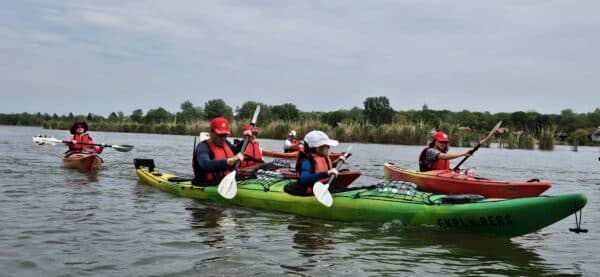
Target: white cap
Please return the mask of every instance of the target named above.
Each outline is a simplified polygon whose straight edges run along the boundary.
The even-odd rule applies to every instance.
[[[338,141],[330,139],[324,132],[320,131],[311,131],[304,136],[304,140],[308,145],[311,148],[315,148],[323,145],[336,146],[338,145]]]
[[[296,131],[292,130],[290,130],[288,134],[290,136],[296,136]]]

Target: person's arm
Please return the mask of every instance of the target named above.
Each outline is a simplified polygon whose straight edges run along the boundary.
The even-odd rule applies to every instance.
[[[463,153],[440,153],[438,156],[439,159],[448,160],[454,159],[460,157],[464,157],[472,155],[472,150],[470,150]]]
[[[299,178],[298,183],[301,185],[312,187],[317,181],[321,179],[326,178],[329,176],[327,171],[312,173],[311,174],[312,169],[312,165],[310,161],[308,159],[304,159],[301,163],[301,169],[299,173]]]
[[[100,145],[100,146],[93,145],[92,147],[94,150],[96,154],[101,154],[104,148],[104,145]],[[89,139],[89,143],[92,144],[96,144],[96,143],[91,137],[90,135]]]

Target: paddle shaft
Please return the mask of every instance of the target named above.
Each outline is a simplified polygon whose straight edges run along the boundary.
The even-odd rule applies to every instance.
[[[102,145],[104,144],[89,143],[77,142],[76,144],[77,144],[84,145],[101,146],[108,147],[112,147],[112,145],[106,144]],[[63,142],[61,143],[71,144],[75,144],[75,143],[71,142],[73,141],[68,141],[64,140],[60,142]]]
[[[331,174],[329,177],[327,184],[328,185],[329,185],[336,179],[337,175],[335,174]],[[342,160],[336,165],[335,169],[339,171],[339,169],[341,169],[342,164],[346,161]],[[348,154],[348,152],[345,152],[343,156],[346,158]]]
[[[241,147],[240,153],[244,153],[247,147],[247,145],[249,141],[249,136],[245,136],[243,140],[242,149]],[[242,161],[237,159],[234,165],[232,170],[237,170],[241,164]],[[252,122],[250,125],[251,128],[255,126]]]
[[[501,125],[502,121],[499,121],[495,126],[489,133],[486,137],[479,141],[475,147],[471,150],[471,155],[467,156],[461,160],[458,165],[455,166],[453,170],[456,171],[458,171],[461,165],[475,152],[479,149],[482,144],[490,138],[492,137],[492,136],[496,131],[499,127]]]

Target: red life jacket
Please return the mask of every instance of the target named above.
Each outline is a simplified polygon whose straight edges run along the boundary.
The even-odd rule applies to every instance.
[[[250,166],[262,163],[263,158],[261,148],[260,150],[259,142],[255,140],[253,141],[248,141],[248,143],[244,153],[245,157],[246,156],[244,160],[240,165],[241,168]]]
[[[323,172],[327,171],[333,167],[331,161],[329,157],[325,157],[315,154],[302,152],[303,155],[307,155],[313,166],[312,169],[311,173]],[[305,193],[309,194],[312,193],[312,187],[306,187]],[[319,180],[320,182],[325,183],[328,181],[328,177],[323,179]],[[298,168],[300,162],[300,158],[297,163],[297,169],[296,167],[297,172],[300,172],[300,168]]]
[[[419,157],[419,167],[421,172],[429,171],[434,170],[449,170],[450,168],[450,162],[449,160],[439,159],[439,158],[434,162],[429,164],[425,163],[425,158],[427,150],[431,147],[427,147],[422,150],[422,151]]]
[[[221,180],[225,175],[232,171],[230,170],[226,170],[214,172],[206,172],[201,170],[198,167],[195,155],[194,156],[192,162],[193,169],[196,176],[202,176],[198,179],[200,179],[202,183],[214,183]],[[227,143],[224,143],[222,147],[215,145],[212,141],[208,140],[202,143],[207,143],[210,152],[210,156],[212,160],[221,160],[229,158],[235,156],[232,150]]]
[[[92,150],[96,153],[99,154],[103,151],[103,147],[99,146],[91,145],[85,145],[88,144],[93,144],[95,143],[91,137],[86,133],[82,133],[84,134],[75,134],[71,135],[68,139],[69,141],[73,141],[73,140],[77,141],[77,144],[68,143],[69,149],[69,151],[77,151]]]

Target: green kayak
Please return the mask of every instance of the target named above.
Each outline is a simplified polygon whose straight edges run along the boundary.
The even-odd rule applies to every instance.
[[[412,191],[390,192],[374,186],[362,188],[355,188],[333,194],[334,204],[329,208],[321,205],[314,196],[300,196],[292,195],[284,191],[284,187],[295,180],[254,179],[239,181],[237,195],[229,200],[219,196],[216,186],[201,187],[192,185],[190,181],[168,173],[154,171],[153,163],[147,168],[136,161],[136,172],[140,182],[151,185],[178,196],[220,202],[233,205],[256,208],[330,220],[349,222],[391,222],[409,226],[436,226],[442,229],[507,237],[513,237],[533,232],[552,224],[582,209],[587,201],[586,197],[579,193],[511,199],[483,199],[474,197],[439,195]]]

